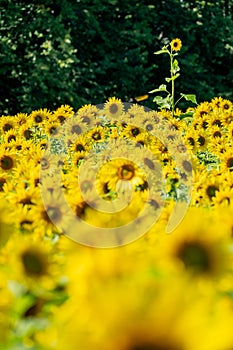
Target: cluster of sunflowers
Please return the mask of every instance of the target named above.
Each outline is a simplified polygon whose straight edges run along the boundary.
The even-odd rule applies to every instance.
[[[0,118],[0,287],[0,348],[6,350],[80,350],[233,350],[233,258],[232,251],[233,157],[231,153],[233,130],[233,105],[231,101],[216,96],[211,102],[204,102],[184,113],[177,109],[174,118],[167,109],[156,112],[135,104],[126,104],[116,98],[111,98],[101,106],[86,105],[76,112],[70,106],[64,105],[52,112],[45,109]],[[172,232],[167,233],[166,228],[175,211],[175,219]],[[183,205],[185,212],[176,211],[177,203]],[[100,240],[103,228],[106,235]],[[80,224],[87,223],[88,229]]]

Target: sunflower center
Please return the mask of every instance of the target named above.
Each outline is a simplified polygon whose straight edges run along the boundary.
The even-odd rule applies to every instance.
[[[193,146],[195,145],[195,142],[193,138],[191,136],[190,138],[189,136],[188,141],[192,147]]]
[[[32,131],[28,129],[26,130],[25,130],[23,134],[26,139],[27,140],[31,139],[33,135]]]
[[[206,192],[209,198],[212,199],[212,197],[215,197],[217,191],[219,191],[219,188],[217,186],[213,185],[209,185],[206,190]]]
[[[74,133],[78,135],[81,134],[82,131],[80,126],[78,125],[73,125],[71,129],[72,133]]]
[[[8,123],[6,123],[3,127],[4,132],[5,131],[8,131],[14,127],[10,124]]]
[[[41,166],[42,170],[48,169],[50,167],[50,163],[49,162],[46,158],[42,158],[41,162]]]
[[[43,119],[40,115],[36,115],[38,116],[35,116],[35,122],[37,123],[41,123]]]
[[[200,111],[200,116],[203,117],[205,115],[207,115],[207,112],[205,111]]]
[[[147,167],[148,166],[149,169],[154,170],[155,169],[155,165],[154,165],[153,161],[146,157],[144,159],[144,163]]]
[[[96,141],[101,140],[101,136],[100,132],[95,132],[92,134],[92,138]]]
[[[89,125],[91,123],[91,119],[87,116],[83,116],[82,119],[83,122]]]
[[[57,117],[59,118],[58,119],[61,124],[67,119],[63,116],[61,115]]]
[[[148,132],[154,129],[153,125],[151,124],[147,124],[146,129]]]
[[[92,182],[88,180],[83,181],[80,185],[80,188],[82,192],[85,192],[92,189],[93,185],[92,187]]]
[[[4,170],[9,170],[13,168],[13,159],[9,156],[6,155],[2,157],[0,161],[1,168]]]
[[[181,153],[182,153],[186,152],[187,149],[186,149],[185,145],[181,144],[180,143],[177,147],[177,150]]]
[[[77,144],[75,148],[76,151],[79,152],[86,150],[85,149],[83,145],[81,144]]]
[[[118,105],[114,103],[112,103],[109,108],[110,113],[112,114],[116,114],[118,111]]]
[[[106,181],[103,185],[102,189],[103,189],[104,194],[108,194],[110,191],[109,186],[108,188],[109,183],[107,182]]]
[[[189,269],[190,268],[197,272],[205,272],[210,270],[211,266],[211,264],[210,257],[206,248],[201,242],[184,242],[179,249],[178,256],[179,259],[184,263],[185,267]]]
[[[47,214],[52,221],[53,222],[58,222],[61,217],[61,212],[59,208],[58,207],[50,206],[47,209]]]
[[[208,127],[208,122],[204,121],[202,124],[203,129],[207,129]]]
[[[192,165],[189,161],[185,160],[184,160],[182,164],[183,164],[183,167],[185,171],[190,172],[192,171]]]
[[[213,123],[213,125],[216,125],[220,127],[222,126],[222,124],[220,120],[215,120]]]
[[[233,166],[233,157],[232,157],[228,158],[228,159],[226,164],[228,168],[232,168]]]
[[[39,276],[45,274],[46,272],[46,267],[44,263],[44,256],[42,256],[39,252],[33,251],[28,250],[23,253],[21,257],[24,268],[26,273],[30,275],[35,275]]]
[[[0,178],[0,192],[3,191],[3,187],[6,182],[6,179],[4,178]]]
[[[12,140],[16,141],[16,136],[14,135],[10,135],[7,140],[8,140],[8,143],[12,141]]]
[[[201,136],[199,136],[198,141],[200,145],[201,146],[205,145],[206,140],[205,137]]]
[[[129,164],[125,164],[127,165],[124,165],[118,168],[118,175],[119,179],[126,180],[131,180],[135,174],[135,170],[133,165]]]
[[[158,202],[156,200],[152,199],[150,202],[150,205],[156,210],[160,208],[160,206]]]
[[[19,201],[20,204],[23,204],[23,206],[28,205],[33,205],[32,198],[28,196],[24,198]]]
[[[57,128],[58,127],[52,126],[49,130],[50,135],[56,135],[58,133]]]
[[[215,137],[221,137],[222,136],[220,131],[217,131],[213,133],[213,137],[217,138]]]
[[[138,135],[140,132],[139,128],[133,128],[132,130],[131,128],[131,133],[134,137]]]
[[[84,217],[86,209],[90,206],[84,201],[82,202],[77,205],[76,204],[75,212],[76,216],[82,218]]]

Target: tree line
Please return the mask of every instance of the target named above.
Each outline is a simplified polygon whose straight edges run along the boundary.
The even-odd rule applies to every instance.
[[[111,96],[116,96],[126,102],[132,101],[135,96],[142,95],[164,83],[164,79],[169,73],[168,57],[154,55],[155,52],[174,38],[180,38],[183,44],[179,59],[182,74],[176,81],[176,92],[196,94],[198,102],[209,100],[217,95],[233,100],[233,69],[232,65],[233,59],[233,0],[220,1],[148,0],[50,0],[28,2],[9,0],[2,0],[2,10],[0,18],[0,114],[14,114],[42,108],[54,109],[63,104],[69,104],[76,109],[87,103],[97,104],[102,103]],[[144,104],[154,109],[153,96],[152,95]]]

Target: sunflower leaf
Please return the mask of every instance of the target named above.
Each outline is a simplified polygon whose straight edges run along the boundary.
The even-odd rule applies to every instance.
[[[192,94],[182,94],[181,92],[181,96],[183,97],[188,101],[190,101],[196,104],[197,104],[196,95]]]

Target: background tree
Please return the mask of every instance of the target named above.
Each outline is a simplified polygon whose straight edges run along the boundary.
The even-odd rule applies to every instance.
[[[182,40],[183,46],[180,56],[181,76],[176,82],[177,90],[186,93],[195,93],[199,102],[221,95],[226,98],[233,99],[232,85],[233,77],[232,61],[233,57],[233,34],[232,0],[212,1],[203,1],[163,0],[159,1],[145,0],[55,0],[33,1],[29,3],[22,1],[2,0],[0,39],[0,114],[14,114],[20,112],[29,112],[34,109],[45,108],[53,109],[62,104],[70,104],[76,109],[86,103],[103,103],[109,96],[115,96],[129,102],[133,97],[147,92],[163,83],[169,69],[169,65],[165,57],[156,56],[152,53],[174,38],[178,37]],[[142,104],[155,108],[152,97]]]

